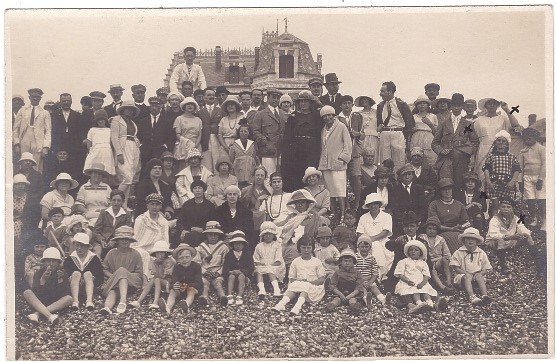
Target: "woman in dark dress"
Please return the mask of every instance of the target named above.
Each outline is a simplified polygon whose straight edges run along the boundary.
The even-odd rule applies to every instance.
[[[207,222],[213,220],[212,217],[215,207],[213,203],[206,199],[205,194],[207,187],[206,183],[201,180],[194,180],[191,184],[191,192],[193,193],[194,197],[188,200],[183,204],[176,222],[177,233],[180,237],[180,241],[196,248],[203,240],[203,235],[202,233]],[[172,239],[172,244],[176,244],[175,243]]]
[[[172,190],[172,186],[161,180],[163,166],[163,162],[159,159],[150,159],[145,166],[145,173],[146,177],[137,184],[135,195],[136,197],[136,202],[135,215],[137,216],[147,211],[145,199],[149,194],[156,193],[162,195],[164,199],[161,211],[167,220],[169,220],[173,217],[174,213],[173,205],[171,200]]]
[[[282,144],[281,163],[281,172],[283,176],[283,190],[286,192],[292,192],[305,186],[302,180],[305,170],[311,166],[317,168],[320,157],[320,144],[321,132],[324,125],[319,114],[315,109],[316,99],[310,92],[305,90],[300,92],[296,100],[296,111],[288,119],[286,123]]]

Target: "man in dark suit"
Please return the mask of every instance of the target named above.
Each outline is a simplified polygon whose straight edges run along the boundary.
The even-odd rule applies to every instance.
[[[110,85],[110,88],[108,92],[111,96],[113,100],[114,101],[110,104],[104,107],[104,109],[107,113],[109,118],[117,115],[117,109],[121,106],[122,102],[122,98],[123,92],[125,89],[119,84],[112,84],[114,85]]]
[[[268,106],[254,115],[252,123],[253,136],[258,148],[258,155],[261,159],[261,163],[266,169],[269,175],[280,169],[279,158],[281,152],[280,147],[285,128],[285,124],[288,116],[279,108],[279,99],[283,94],[280,90],[270,87],[267,91],[267,96]]]
[[[104,99],[106,96],[105,94],[99,91],[94,91],[88,94],[91,100],[92,108],[87,110],[83,111],[82,116],[83,122],[87,124],[89,128],[94,126],[94,112],[103,108]]]
[[[322,105],[328,105],[332,106],[335,110],[337,115],[342,111],[341,104],[341,100],[342,96],[339,92],[339,86],[342,82],[338,80],[337,74],[333,73],[329,73],[325,75],[325,80],[324,85],[326,88],[328,93],[320,97],[319,99]]]
[[[72,96],[68,93],[62,93],[60,96],[60,104],[61,108],[52,113],[51,124],[51,129],[52,145],[49,157],[51,162],[55,161],[56,157],[56,153],[60,150],[64,150],[68,152],[68,160],[71,170],[70,174],[79,182],[84,182],[87,180],[83,175],[83,168],[87,152],[87,147],[83,142],[86,138],[91,125],[91,121],[83,119],[82,115],[71,109],[72,101]]]
[[[212,172],[214,170],[218,157],[220,146],[217,136],[219,123],[224,114],[220,106],[216,104],[215,90],[211,88],[206,88],[204,98],[205,106],[200,109],[199,116],[202,120],[201,151],[203,155],[202,164]]]
[[[469,169],[470,160],[472,155],[476,153],[479,143],[479,139],[473,129],[473,123],[462,116],[462,108],[464,104],[464,96],[456,92],[452,97],[450,119],[444,122],[440,122],[438,126],[433,140],[431,146],[434,152],[437,153],[438,157],[435,167],[438,171],[439,178],[451,178],[454,182],[456,189],[463,189],[463,176]]]
[[[407,146],[410,142],[411,132],[415,125],[415,121],[410,108],[405,102],[400,99],[395,97],[396,86],[392,81],[387,81],[382,84],[380,91],[380,95],[383,100],[377,107],[377,129],[380,133],[380,146],[381,162],[386,159],[391,158],[394,162],[395,170],[405,164]]]
[[[144,118],[150,113],[149,107],[148,106],[144,104],[146,88],[144,85],[140,84],[136,85],[133,85],[131,88],[132,92],[132,96],[134,100],[135,104],[140,110],[140,112],[138,116],[133,119],[136,120]]]
[[[147,162],[153,158],[160,158],[164,151],[168,151],[172,152],[175,142],[175,133],[173,129],[173,125],[166,117],[165,113],[161,113],[162,103],[158,97],[151,97],[148,99],[149,107],[149,114],[145,117],[141,118],[137,120],[138,133],[138,137],[141,143],[140,150],[142,169],[144,169]]]
[[[410,162],[413,167],[415,174],[414,182],[423,186],[427,202],[427,207],[434,198],[435,196],[435,191],[438,181],[438,177],[435,171],[432,166],[428,164],[423,162],[423,158],[424,152],[421,147],[415,147],[411,149],[411,155]]]
[[[404,213],[408,211],[413,211],[417,216],[421,223],[426,221],[428,210],[426,203],[425,194],[423,186],[418,184],[413,181],[415,176],[414,170],[412,164],[406,164],[397,171],[399,182],[393,186],[391,196],[389,193],[389,204],[391,205],[393,220],[393,237],[403,234],[403,228],[402,221]]]
[[[264,99],[264,90],[258,88],[254,88],[251,92],[251,109],[253,109],[257,111],[260,111],[266,108],[267,104],[263,101]]]

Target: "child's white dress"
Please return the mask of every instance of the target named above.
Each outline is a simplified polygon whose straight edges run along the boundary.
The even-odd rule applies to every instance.
[[[423,277],[426,276],[430,278],[430,272],[427,263],[423,259],[415,260],[409,258],[405,258],[398,263],[394,271],[394,275],[403,275],[417,285],[423,281]],[[423,287],[419,289],[415,286],[411,286],[400,279],[395,288],[395,293],[399,295],[409,295],[419,293],[427,294],[431,296],[437,296],[437,291],[427,282]]]
[[[253,257],[254,263],[262,263],[267,264],[262,266],[258,265],[255,265],[255,272],[261,274],[273,274],[279,281],[283,281],[285,274],[285,264],[282,253],[282,246],[280,240],[275,240],[271,243],[261,242],[256,245]],[[280,266],[274,266],[270,265],[277,261],[280,261]]]
[[[289,278],[298,279],[306,279],[307,281],[296,280],[288,284],[287,292],[306,292],[308,296],[308,302],[315,303],[321,300],[325,294],[324,284],[320,285],[316,285],[312,284],[308,281],[313,281],[325,276],[326,272],[321,260],[313,256],[310,260],[305,260],[301,257],[297,257],[290,265]]]
[[[84,170],[89,169],[92,164],[103,164],[106,172],[107,172],[111,175],[115,175],[115,164],[113,152],[111,147],[110,138],[111,132],[110,128],[105,128],[93,127],[88,131],[87,140],[91,142],[92,145],[86,158],[84,166]]]

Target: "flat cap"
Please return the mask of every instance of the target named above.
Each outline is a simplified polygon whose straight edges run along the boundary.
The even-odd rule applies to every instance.
[[[44,94],[43,91],[39,88],[31,88],[33,89],[29,89],[28,92],[29,95],[36,94],[37,94],[41,96]]]
[[[89,94],[89,95],[91,98],[92,99],[101,99],[103,100],[106,96],[105,94],[99,91],[94,91]]]

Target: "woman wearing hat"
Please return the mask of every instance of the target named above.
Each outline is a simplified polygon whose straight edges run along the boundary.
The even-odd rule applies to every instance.
[[[175,122],[176,118],[180,116],[184,113],[181,109],[180,104],[184,99],[183,95],[176,92],[172,92],[168,95],[167,100],[168,106],[164,109],[169,122],[172,126]]]
[[[376,110],[371,107],[377,103],[371,97],[366,95],[362,95],[357,97],[354,102],[355,107],[362,107],[363,109],[358,111],[362,117],[362,131],[365,135],[362,145],[363,149],[368,149],[373,150],[375,155],[378,155],[379,147],[379,142],[377,128],[377,121]]]
[[[441,196],[429,204],[428,213],[428,218],[435,216],[439,218],[441,224],[440,226],[439,233],[446,241],[451,254],[462,245],[458,239],[458,235],[466,228],[470,225],[468,215],[465,206],[460,202],[453,198],[453,194],[454,182],[448,178],[443,178],[439,180],[437,188]]]
[[[486,222],[484,214],[487,209],[486,199],[482,197],[479,190],[481,185],[478,175],[474,172],[471,171],[464,174],[463,178],[464,184],[464,188],[461,190],[454,190],[454,199],[455,199],[465,205],[469,217],[473,227],[479,230],[483,230]]]
[[[284,135],[282,142],[281,171],[284,177],[284,190],[290,193],[303,187],[304,182],[302,180],[306,167],[317,167],[320,155],[320,142],[323,123],[316,109],[316,98],[309,91],[303,90],[299,94],[296,100],[296,112],[289,116],[285,126]]]
[[[363,190],[362,199],[365,200],[368,195],[375,193],[380,196],[381,204],[380,209],[383,211],[390,212],[389,200],[392,196],[393,184],[391,181],[392,176],[392,172],[387,168],[383,166],[378,166],[374,173],[375,182]],[[360,206],[359,213],[363,214],[367,212],[362,206],[364,206],[364,203]]]
[[[140,109],[135,105],[133,101],[124,101],[117,111],[118,116],[112,118],[110,123],[111,137],[111,143],[116,159],[116,174],[120,182],[119,189],[125,192],[125,199],[124,208],[127,208],[127,201],[129,198],[130,186],[138,181],[141,167],[140,158],[140,144],[137,135],[138,128],[133,119],[139,115]]]
[[[102,294],[105,298],[104,307],[100,311],[101,314],[108,315],[112,313],[112,308],[116,302],[116,298],[119,293],[120,301],[116,310],[117,313],[124,313],[127,307],[127,300],[128,292],[132,292],[135,289],[141,288],[142,284],[143,268],[143,262],[140,254],[137,250],[130,248],[130,244],[137,241],[134,237],[133,228],[126,226],[122,226],[116,230],[112,240],[116,242],[117,247],[109,251],[103,261],[104,274],[107,279],[104,284]]]
[[[429,166],[435,165],[437,157],[436,153],[432,150],[431,145],[439,121],[436,115],[429,112],[429,107],[431,103],[427,96],[421,94],[414,103],[415,108],[419,111],[414,115],[415,125],[409,146],[411,150],[415,147],[420,147],[423,151],[423,157]]]
[[[194,180],[191,185],[190,189],[194,197],[191,199],[186,201],[181,208],[179,215],[176,221],[176,227],[181,241],[195,247],[199,245],[202,241],[202,232],[207,222],[211,220],[211,217],[214,212],[215,207],[213,203],[206,199],[205,194],[207,186],[202,180]]]
[[[54,189],[44,195],[40,202],[41,208],[41,215],[44,225],[49,221],[48,214],[53,207],[59,207],[63,209],[65,217],[70,215],[74,204],[74,200],[72,196],[68,194],[68,191],[79,186],[76,180],[72,179],[70,175],[66,173],[60,173],[49,185]]]
[[[116,174],[114,160],[114,155],[111,146],[111,130],[108,124],[108,113],[103,109],[94,112],[94,124],[87,133],[87,137],[83,142],[87,145],[88,153],[84,165],[84,174],[94,164],[100,164],[104,165],[104,172],[113,176]]]
[[[167,151],[162,153],[160,160],[161,159],[163,163],[162,173],[159,179],[169,185],[174,185],[175,186],[177,178],[176,176],[176,172],[174,167],[177,161],[171,152]]]
[[[323,223],[321,217],[314,212],[313,209],[316,203],[310,192],[304,189],[300,189],[292,193],[290,199],[287,203],[289,214],[283,227],[281,236],[285,243],[287,242],[293,237],[296,230],[299,226],[303,226],[303,234],[313,242],[316,240],[318,229]]]
[[[27,181],[29,182],[28,189],[27,188],[29,197],[38,201],[40,200],[43,195],[45,191],[45,187],[43,181],[43,175],[34,169],[37,164],[33,158],[32,154],[28,152],[24,152],[21,157],[17,162],[17,171],[13,174],[21,174],[26,177]]]
[[[232,167],[231,163],[228,157],[226,158],[221,158],[216,162],[215,169],[218,173],[216,174],[207,181],[207,199],[212,202],[218,207],[225,201],[226,197],[225,192],[224,192],[227,187],[232,185],[237,187],[238,183],[237,177],[232,174],[231,175]]]
[[[217,138],[221,148],[220,157],[229,160],[229,154],[230,148],[235,140],[237,135],[237,131],[240,125],[239,121],[242,117],[241,112],[241,106],[236,96],[228,96],[221,106],[225,116],[219,121]]]
[[[286,115],[289,115],[293,113],[293,111],[291,107],[293,103],[292,98],[287,94],[285,94],[280,97],[279,104],[280,109],[283,110]]]
[[[325,218],[325,216],[330,209],[330,192],[326,189],[324,185],[318,184],[322,176],[322,172],[313,167],[308,167],[305,171],[302,181],[307,185],[304,189],[308,191],[315,200],[315,204],[312,210],[319,216],[323,217],[325,223],[329,223],[331,221]]]
[[[107,183],[102,182],[103,177],[107,178],[109,176],[103,164],[93,164],[84,170],[84,174],[90,177],[89,181],[80,187],[77,196],[75,204],[76,212],[81,213],[88,221],[90,226],[93,227],[100,213],[100,211],[106,209],[109,205],[109,201],[111,190]]]
[[[182,170],[185,166],[189,150],[193,148],[199,149],[201,140],[202,120],[195,115],[200,109],[193,97],[187,97],[180,103],[180,107],[184,113],[184,114],[176,118],[173,128],[175,129],[176,135],[176,143],[174,151],[174,155],[178,162],[178,170]]]
[[[17,257],[24,258],[23,251],[25,248],[21,241],[31,232],[35,230],[41,217],[39,210],[40,210],[38,200],[31,198],[28,192],[29,182],[24,175],[18,174],[13,177],[13,211],[14,233],[14,252]]]
[[[487,113],[479,116],[474,122],[474,130],[480,141],[475,160],[474,172],[478,174],[482,182],[484,180],[483,167],[486,158],[489,153],[496,138],[496,134],[502,130],[508,131],[512,128],[521,127],[514,115],[510,113],[510,109],[505,102],[501,102],[493,98],[487,98],[479,100],[479,108]],[[497,111],[500,106],[504,112],[499,115]]]
[[[201,180],[206,184],[213,175],[211,171],[201,164],[202,156],[201,152],[198,149],[194,148],[189,150],[186,160],[188,164],[185,168],[176,174],[177,181],[176,182],[176,190],[180,203],[180,207],[186,201],[195,197],[191,191],[191,185],[194,180]]]
[[[153,193],[161,195],[164,200],[161,210],[167,220],[170,220],[174,215],[174,210],[172,200],[172,194],[174,191],[174,187],[161,180],[163,169],[163,161],[157,158],[153,158],[146,163],[145,168],[145,178],[138,183],[136,187],[135,194],[136,198],[135,215],[139,215],[143,213],[147,210],[146,202],[145,201],[147,196]]]

